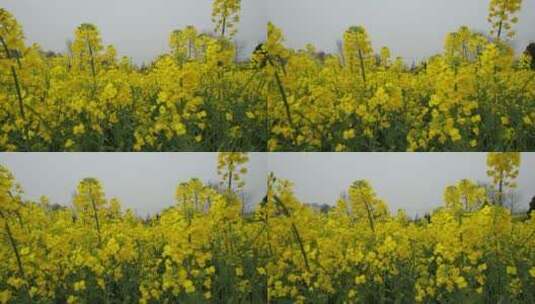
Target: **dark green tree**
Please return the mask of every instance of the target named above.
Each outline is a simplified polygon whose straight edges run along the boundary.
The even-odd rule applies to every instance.
[[[528,216],[531,215],[532,212],[535,212],[535,196],[534,196],[531,201],[529,205]]]
[[[535,42],[532,42],[526,47],[525,54],[531,57],[531,68],[534,69],[535,69]]]

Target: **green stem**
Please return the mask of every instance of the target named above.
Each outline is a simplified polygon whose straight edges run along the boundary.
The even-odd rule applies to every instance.
[[[359,48],[358,53],[360,63],[361,75],[361,76],[365,85],[366,85],[366,75],[363,56],[362,53],[362,52]]]
[[[14,66],[11,66],[11,70],[16,90],[18,100],[19,104],[19,109],[21,114],[21,118],[26,119],[25,111],[23,102],[22,97],[19,80],[18,81],[18,76],[17,74]]]
[[[503,24],[503,20],[501,20],[499,24],[499,26],[497,34],[497,40],[499,41],[501,36]]]
[[[366,209],[369,222],[371,230],[375,233],[375,229],[373,217],[371,213],[370,207],[368,203],[366,202],[364,202]]]
[[[293,130],[293,137],[294,143],[297,143],[296,138],[297,140],[297,131],[294,125],[287,96],[283,85],[279,75],[277,71],[275,71],[275,77],[279,91],[283,100],[283,102],[285,106],[285,108],[287,119],[291,129]]]
[[[32,298],[28,288],[28,281],[23,267],[21,258],[16,241],[13,236],[12,232],[7,219],[3,212],[0,209],[0,215],[4,221],[4,226],[11,246],[14,252],[16,259],[19,272],[25,283],[25,289],[27,294],[28,302],[28,303],[32,303]]]
[[[298,230],[294,222],[292,221],[291,221],[291,225],[292,231],[300,248],[300,249],[307,271],[310,272],[310,267],[308,262],[308,258],[306,252],[304,248],[303,242]],[[289,211],[279,198],[277,196],[273,196],[275,201],[280,208],[283,212],[285,216],[289,218],[291,220],[291,216]]]
[[[222,24],[222,28],[221,37],[223,38],[225,37],[226,25],[226,16],[223,16]]]
[[[13,80],[15,87],[17,98],[22,119],[24,120],[24,128],[23,133],[24,141],[26,146],[26,150],[29,151],[28,132],[26,122],[26,118],[23,100],[21,90],[20,84],[17,73],[15,67],[11,64],[11,72]],[[2,45],[7,57],[10,61],[12,59],[10,51],[8,46],[2,36],[0,36],[0,42]],[[20,61],[17,57],[17,62],[20,68],[21,64]]]
[[[94,54],[93,49],[89,40],[87,41],[90,57],[90,62],[92,75],[93,81],[93,94],[96,94],[96,86],[97,88],[96,81],[96,69],[95,65]]]
[[[101,247],[102,241],[101,237],[100,224],[98,216],[98,214],[94,198],[91,195],[91,202],[94,213],[94,217],[96,224],[97,231],[98,243],[99,247]]]
[[[232,189],[232,185],[233,171],[230,167],[231,167],[229,163],[228,185],[228,192],[230,193]]]

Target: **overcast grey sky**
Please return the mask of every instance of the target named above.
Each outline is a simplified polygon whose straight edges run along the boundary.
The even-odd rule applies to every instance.
[[[486,173],[486,153],[272,153],[268,160],[268,168],[278,177],[288,179],[294,182],[297,197],[305,202],[335,204],[341,192],[347,190],[353,181],[360,179],[368,179],[371,183],[380,198],[385,199],[393,212],[400,208],[405,209],[411,217],[417,214],[421,216],[426,212],[442,205],[442,197],[445,187],[465,178],[483,182],[491,182]],[[523,153],[520,174],[518,178],[518,189],[522,194],[520,207],[527,208],[530,200],[535,194],[535,153]]]
[[[249,172],[246,178],[247,185],[245,191],[250,194],[250,202],[254,204],[262,199],[266,192],[266,173],[272,171],[277,176],[294,182],[297,197],[304,202],[334,204],[342,191],[346,191],[353,181],[360,179],[369,179],[379,196],[387,201],[393,212],[402,207],[411,215],[421,215],[441,205],[444,188],[465,177],[480,182],[489,182],[486,172],[486,153],[253,153],[249,153],[250,161],[248,165]],[[27,198],[36,200],[42,195],[46,195],[54,202],[68,205],[79,181],[86,177],[96,177],[101,180],[108,197],[120,197],[124,207],[136,210],[139,215],[152,214],[174,203],[174,192],[178,183],[197,177],[206,182],[217,182],[216,163],[216,153],[0,153],[0,164],[7,166],[24,188]],[[529,201],[535,194],[535,153],[523,153],[518,186],[521,196],[520,208],[527,208]]]
[[[59,203],[63,205],[70,205],[72,196],[80,180],[86,177],[96,177],[101,181],[108,198],[116,197],[120,199],[124,208],[130,208],[136,211],[138,215],[145,216],[159,211],[174,204],[174,197],[176,186],[181,182],[185,182],[194,177],[198,177],[205,182],[219,182],[216,166],[217,153],[0,153],[0,164],[8,167],[24,189],[26,198],[36,200],[42,195],[49,197],[52,203]],[[251,204],[257,203],[264,197],[266,190],[267,155],[262,153],[249,153],[250,160],[247,166],[249,171],[245,178],[246,183],[245,192],[249,194],[249,200]]]
[[[364,25],[368,30],[375,48],[386,46],[391,48],[393,56],[402,56],[409,62],[427,57],[441,51],[446,34],[457,29],[460,25],[466,25],[477,31],[488,33],[490,24],[486,21],[489,0],[291,0],[243,0],[239,30],[236,39],[244,45],[243,55],[248,55],[257,43],[265,39],[266,31],[265,24],[269,19],[284,30],[287,38],[287,45],[294,48],[301,48],[307,43],[312,43],[322,50],[336,52],[336,41],[341,39],[343,33],[350,25]],[[105,43],[115,45],[120,55],[132,57],[136,63],[147,62],[167,50],[168,36],[172,30],[191,24],[204,31],[212,31],[214,26],[211,21],[211,0],[46,0],[0,0],[0,6],[12,12],[23,26],[28,43],[37,42],[48,50],[64,51],[66,39],[72,38],[74,30],[81,22],[92,22],[100,28]],[[535,0],[524,0],[519,23],[515,26],[518,36],[513,42],[517,50],[523,50],[529,41],[535,41]]]
[[[202,31],[213,31],[214,26],[211,20],[212,0],[60,0],[0,0],[0,7],[5,8],[13,14],[22,25],[28,43],[38,42],[45,50],[64,51],[67,39],[72,39],[75,28],[80,24],[86,22],[94,23],[100,30],[103,39],[106,44],[112,44],[117,48],[119,55],[125,55],[133,58],[136,63],[147,62],[168,49],[168,37],[172,30],[191,25]],[[246,57],[257,44],[265,39],[265,31],[266,17],[265,0],[243,0],[239,30],[235,39],[246,46],[243,52]]]
[[[336,51],[336,41],[341,39],[344,31],[351,25],[362,25],[366,27],[376,50],[384,45],[390,48],[393,56],[402,56],[409,62],[441,52],[447,33],[457,30],[461,25],[466,25],[475,30],[488,33],[489,25],[486,19],[490,0],[332,0],[268,0],[268,18],[285,32],[288,46],[301,49],[307,42],[316,45],[318,49],[331,52]],[[516,48],[524,50],[529,41],[535,41],[535,0],[523,0],[523,10],[519,15],[520,21],[515,27],[518,35],[514,42]]]

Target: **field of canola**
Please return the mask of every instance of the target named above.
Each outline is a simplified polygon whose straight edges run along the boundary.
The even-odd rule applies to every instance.
[[[463,25],[457,31],[446,35],[443,52],[430,57],[411,67],[402,58],[393,56],[387,46],[374,50],[371,38],[363,26],[352,26],[343,33],[338,54],[327,54],[318,50],[312,45],[296,50],[285,47],[283,30],[269,22],[266,46],[268,57],[267,70],[270,78],[267,101],[270,132],[267,150],[276,151],[525,151],[535,150],[535,65],[527,54],[516,54],[510,45],[521,8],[521,1],[491,0],[489,10],[490,34],[476,32]]]
[[[100,32],[95,25],[84,23],[75,29],[74,38],[63,55],[44,51],[37,44],[26,45],[21,27],[10,12],[0,7],[0,151],[242,151],[265,151],[267,138],[266,123],[265,78],[253,61],[238,61],[236,47],[232,41],[239,18],[240,1],[216,0],[213,4],[213,18],[216,34],[199,33],[193,26],[173,31],[169,38],[169,52],[159,56],[146,66],[136,66],[126,57],[118,58],[116,49],[110,45],[103,45]]]
[[[380,199],[367,180],[356,180],[332,210],[321,212],[299,201],[293,193],[292,182],[269,176],[267,196],[252,212],[244,213],[237,194],[243,186],[241,178],[246,171],[247,155],[236,153],[219,154],[218,171],[223,184],[218,188],[210,187],[195,178],[176,187],[176,204],[157,215],[144,219],[139,218],[130,210],[122,210],[119,200],[106,198],[103,187],[97,179],[87,178],[79,183],[70,208],[53,205],[44,197],[36,202],[21,199],[21,190],[7,168],[0,169],[0,299],[0,303],[413,303],[534,303],[535,296],[535,212],[529,217],[513,217],[507,208],[501,207],[501,194],[514,186],[520,160],[518,154],[488,154],[489,175],[500,191],[491,196],[484,188],[469,180],[463,180],[446,188],[442,207],[437,209],[428,217],[417,220],[408,218],[402,209],[392,215],[386,202]]]
[[[200,33],[192,26],[172,32],[169,39],[169,52],[158,57],[146,66],[137,66],[125,57],[119,59],[114,46],[104,46],[96,25],[82,24],[74,31],[74,38],[65,53],[59,54],[44,51],[36,44],[26,46],[21,26],[8,11],[0,9],[0,103],[0,151],[346,151],[526,151],[535,149],[535,72],[531,57],[526,54],[515,54],[511,44],[521,5],[521,0],[491,0],[489,8],[490,34],[475,32],[464,26],[446,36],[443,52],[410,66],[401,58],[394,58],[387,46],[375,51],[364,26],[353,26],[343,33],[339,54],[324,54],[310,45],[301,50],[285,48],[283,31],[271,23],[267,23],[267,39],[244,61],[238,61],[233,39],[239,20],[240,0],[218,0],[213,2],[214,34]]]

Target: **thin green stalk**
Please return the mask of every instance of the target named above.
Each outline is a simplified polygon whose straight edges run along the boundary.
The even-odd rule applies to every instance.
[[[98,216],[98,214],[95,201],[93,197],[91,196],[91,202],[94,214],[94,218],[96,223],[97,232],[98,242],[99,247],[101,247],[102,243],[101,235],[100,224]],[[90,194],[91,195],[91,191]]]
[[[373,217],[371,213],[370,207],[368,203],[366,202],[364,202],[364,204],[366,208],[368,218],[371,230],[375,233],[375,227]]]
[[[20,85],[18,78],[18,76],[14,67],[15,66],[11,66],[11,70],[16,90],[18,100],[19,104],[19,109],[21,114],[21,118],[26,119],[25,111],[23,102],[22,97]]]
[[[305,264],[306,269],[310,272],[310,268],[307,255],[305,250],[303,242],[298,230],[294,222],[292,221],[291,220],[291,225],[292,231],[300,248],[301,253]],[[277,196],[273,196],[274,199],[277,204],[283,212],[285,216],[291,219],[291,216],[289,211],[279,198]]]
[[[226,16],[223,16],[222,27],[221,37],[223,38],[225,37],[226,25],[226,18],[227,20]]]
[[[275,77],[279,91],[283,100],[283,101],[285,108],[287,119],[290,126],[293,131],[293,137],[294,143],[297,143],[296,138],[297,140],[297,134],[296,136],[297,131],[294,124],[290,110],[290,108],[287,96],[283,85],[279,75],[277,71],[275,71]]]
[[[12,59],[11,52],[10,52],[8,47],[7,44],[2,36],[0,36],[0,43],[1,43],[3,47],[5,52],[8,59]],[[21,66],[21,63],[19,58],[17,57],[16,56],[16,61],[20,69]]]
[[[228,192],[230,193],[232,189],[232,183],[233,171],[234,170],[230,169],[231,164],[229,164],[229,168],[228,185]]]
[[[499,200],[499,205],[502,206],[503,206],[503,183],[504,175],[503,171],[501,172],[500,173],[499,188],[498,192]]]
[[[366,85],[366,75],[364,61],[362,53],[362,52],[359,48],[358,53],[360,63],[361,75],[361,76],[365,85]]]
[[[11,72],[13,80],[15,87],[17,98],[22,119],[24,120],[24,125],[23,136],[27,151],[29,151],[28,132],[26,122],[26,118],[23,100],[21,90],[20,84],[17,73],[15,67],[11,64]],[[0,37],[0,42],[4,48],[7,58],[12,60],[11,53],[7,44],[1,35]],[[19,59],[17,57],[17,61],[19,68],[21,64]]]
[[[25,283],[25,290],[27,295],[28,301],[28,303],[32,303],[32,298],[28,288],[28,281],[23,267],[21,258],[16,241],[14,238],[9,225],[7,218],[1,210],[0,211],[0,215],[4,221],[4,227],[8,236],[9,241],[12,248],[14,252],[16,259],[19,272]]]
[[[15,66],[11,66],[11,70],[16,90],[18,101],[19,106],[19,110],[21,114],[21,116],[24,122],[23,133],[24,140],[27,152],[31,150],[30,149],[28,135],[28,131],[26,122],[26,118],[23,101],[21,92],[20,85],[16,71],[14,67]]]
[[[90,57],[90,62],[92,75],[93,81],[93,94],[97,93],[96,92],[96,69],[94,60],[94,56],[93,49],[89,40],[87,41]]]
[[[497,40],[500,40],[501,35],[502,31],[503,24],[503,20],[501,20],[499,24],[499,26],[497,34]]]

